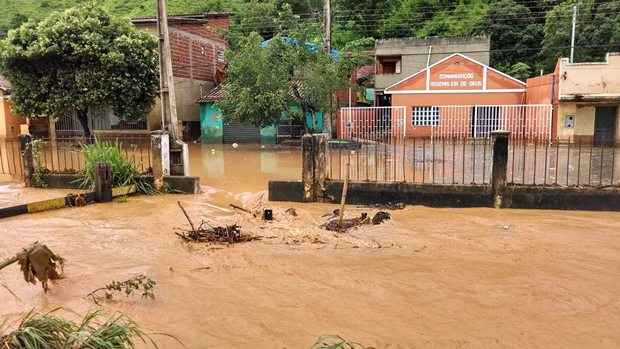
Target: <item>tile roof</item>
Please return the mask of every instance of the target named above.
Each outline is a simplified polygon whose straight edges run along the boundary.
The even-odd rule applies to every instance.
[[[223,97],[223,92],[222,85],[218,85],[212,89],[205,95],[200,97],[197,102],[200,103],[214,102],[217,101]]]

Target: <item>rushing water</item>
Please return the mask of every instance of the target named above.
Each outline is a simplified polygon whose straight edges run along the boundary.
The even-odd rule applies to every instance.
[[[231,146],[191,145],[191,174],[201,177],[204,193],[199,195],[163,195],[130,197],[127,201],[58,210],[0,220],[0,258],[8,257],[34,241],[41,241],[66,259],[65,278],[55,284],[47,295],[37,286],[26,284],[16,264],[0,271],[0,326],[6,318],[10,323],[33,308],[43,311],[63,307],[65,316],[75,318],[91,309],[126,313],[147,329],[170,334],[182,340],[186,348],[309,348],[320,335],[337,334],[375,348],[444,347],[513,347],[518,348],[619,347],[620,282],[620,217],[618,213],[471,209],[434,209],[415,206],[392,212],[394,219],[379,226],[366,226],[346,234],[336,234],[318,229],[322,214],[337,206],[318,204],[270,203],[277,220],[265,223],[244,213],[234,212],[227,206],[233,199],[250,208],[270,179],[300,179],[300,151],[296,148],[267,148],[242,144],[236,149]],[[182,203],[196,224],[202,219],[218,225],[238,223],[244,231],[265,237],[260,241],[227,247],[183,244],[174,233],[176,228],[188,226],[176,202]],[[157,281],[155,300],[118,296],[98,307],[84,295],[114,280],[124,280],[141,273]],[[0,197],[47,197],[48,190],[21,191],[20,186],[0,187]],[[182,348],[179,344],[167,337],[156,337],[160,348]],[[292,206],[299,212],[297,218],[285,214],[283,210]],[[350,215],[373,209],[349,207]]]

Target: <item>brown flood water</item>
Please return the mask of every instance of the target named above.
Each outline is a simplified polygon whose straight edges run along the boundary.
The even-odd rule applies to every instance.
[[[244,214],[229,212],[227,204],[236,199],[247,207],[257,207],[268,178],[298,178],[299,150],[263,151],[241,145],[237,150],[225,149],[212,155],[210,147],[202,146],[200,157],[192,146],[192,172],[201,176],[206,193],[194,196],[167,195],[131,198],[126,202],[67,209],[0,220],[0,257],[7,257],[37,239],[67,259],[66,278],[55,284],[47,295],[37,286],[25,285],[16,265],[0,271],[0,283],[11,289],[16,297],[0,286],[0,317],[13,319],[31,309],[52,309],[58,306],[79,313],[98,308],[84,295],[106,283],[143,273],[158,281],[155,301],[121,297],[105,302],[102,310],[125,312],[146,328],[176,336],[189,348],[309,348],[320,335],[335,334],[377,348],[620,348],[620,213],[521,210],[408,208],[393,212],[393,220],[380,226],[366,226],[346,234],[328,233],[317,228],[323,213],[331,211],[335,205],[264,204],[275,209],[276,222],[266,224]],[[205,217],[218,224],[238,222],[245,231],[266,237],[261,241],[228,247],[183,244],[174,234],[174,228],[187,226],[175,202],[179,199],[196,222]],[[164,337],[155,337],[162,348],[180,348],[175,342]],[[288,217],[283,211],[289,207],[296,207],[299,217]],[[374,213],[373,209],[351,208],[351,215],[364,211]]]

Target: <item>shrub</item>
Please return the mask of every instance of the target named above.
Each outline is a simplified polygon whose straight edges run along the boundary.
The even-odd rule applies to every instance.
[[[157,347],[154,341],[144,332],[132,320],[121,314],[113,316],[103,321],[99,321],[100,311],[95,311],[89,313],[78,323],[57,316],[52,313],[38,314],[31,312],[24,317],[15,330],[0,336],[0,347],[10,349],[25,349],[36,348],[59,349],[63,348],[118,349],[127,349],[135,347],[135,339],[150,343]]]
[[[103,141],[96,141],[95,143],[82,145],[82,150],[85,162],[84,168],[81,172],[81,187],[89,189],[93,189],[95,185],[96,169],[97,163],[104,162],[110,164],[112,172],[112,183],[114,187],[135,185],[137,191],[147,194],[151,194],[156,191],[148,179],[139,172],[123,155],[123,151],[118,143],[114,143]]]

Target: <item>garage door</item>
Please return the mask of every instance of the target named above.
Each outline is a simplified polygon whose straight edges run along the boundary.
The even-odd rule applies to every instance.
[[[225,121],[223,129],[223,143],[260,143],[260,129],[252,125],[244,124],[240,123],[236,121]]]

